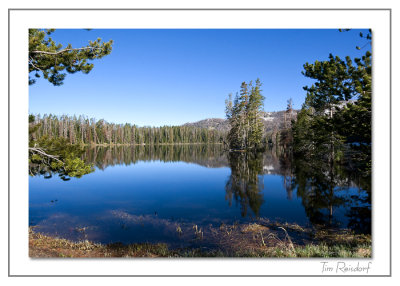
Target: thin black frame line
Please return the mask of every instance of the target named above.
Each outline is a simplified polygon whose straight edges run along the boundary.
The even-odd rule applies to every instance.
[[[194,277],[216,277],[214,278],[221,277],[254,277],[259,278],[274,277],[347,277],[349,278],[354,277],[358,278],[363,277],[391,277],[391,275],[368,275],[367,276],[363,275],[321,275],[323,276],[317,275],[11,275],[8,277],[67,277],[139,277],[147,277],[145,278],[154,277],[165,277],[169,278],[178,277],[183,277],[187,278]]]
[[[55,11],[59,10],[66,11],[354,11],[358,10],[363,11],[374,11],[391,10],[391,8],[328,8],[297,8],[259,8],[9,8],[9,10],[30,11]]]
[[[8,261],[8,277],[392,277],[392,133],[392,44],[392,9],[390,8],[325,8],[298,8],[300,9],[290,8],[286,9],[282,8],[230,8],[144,8],[130,8],[126,9],[120,8],[55,8],[9,8],[8,11],[8,172]],[[389,151],[390,155],[389,162],[389,184],[390,188],[389,193],[389,197],[390,201],[389,206],[389,237],[390,241],[389,266],[389,274],[387,275],[297,275],[10,275],[10,260],[10,12],[13,11],[125,11],[130,11],[389,11],[389,47],[390,51],[389,56],[389,74],[389,129]]]
[[[9,8],[8,13],[8,275],[10,278],[10,14],[11,10]]]
[[[390,202],[389,203],[389,221],[390,229],[389,227],[390,251],[390,276],[392,276],[392,11],[390,8],[389,13],[389,22],[390,20],[389,29],[389,50],[390,48],[389,57],[390,73],[389,80],[390,78],[389,91],[390,95],[389,100],[389,118],[390,116],[389,125],[390,130],[389,135],[389,148],[390,152],[389,161],[390,168],[389,177],[389,190],[390,188],[389,198]]]

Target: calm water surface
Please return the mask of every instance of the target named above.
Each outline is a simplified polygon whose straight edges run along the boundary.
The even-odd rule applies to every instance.
[[[255,156],[240,154],[226,154],[220,145],[172,145],[155,147],[104,147],[88,148],[84,157],[86,161],[94,164],[96,169],[93,173],[66,181],[61,180],[57,175],[47,179],[42,176],[30,177],[29,198],[29,222],[31,226],[38,226],[39,231],[45,233],[75,240],[86,239],[101,243],[120,242],[126,243],[143,242],[165,242],[171,245],[182,245],[182,239],[177,235],[176,226],[214,226],[253,221],[260,217],[283,222],[297,223],[303,226],[322,225],[328,227],[351,228],[358,232],[369,233],[371,225],[370,183],[365,184],[352,175],[336,171],[329,172],[319,165],[307,173],[308,168],[278,156],[274,150]]]

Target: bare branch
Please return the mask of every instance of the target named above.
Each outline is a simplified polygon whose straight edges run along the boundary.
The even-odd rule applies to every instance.
[[[59,157],[57,156],[51,155],[46,153],[43,149],[34,147],[29,147],[29,151],[35,152],[42,155],[55,160],[62,163],[63,165],[64,163],[56,157]]]
[[[33,63],[33,59],[31,57],[29,61],[29,62],[34,68],[39,70],[43,72],[44,74],[43,70],[38,67]]]
[[[91,49],[102,50],[102,48],[86,47],[82,47],[84,48],[67,49],[62,50],[57,52],[38,51],[32,51],[29,53],[44,54],[53,55],[57,55],[65,52],[72,51],[83,50],[87,49]]]

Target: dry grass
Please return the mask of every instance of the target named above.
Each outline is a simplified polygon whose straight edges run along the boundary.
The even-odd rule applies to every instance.
[[[357,235],[345,230],[340,231],[318,230],[305,229],[295,224],[284,224],[272,223],[266,220],[260,220],[255,223],[227,225],[223,224],[219,227],[212,226],[200,228],[195,224],[185,229],[183,225],[176,226],[176,234],[182,238],[182,233],[192,237],[193,246],[189,248],[170,250],[166,244],[151,244],[147,243],[125,245],[120,243],[108,244],[99,244],[88,241],[73,242],[65,239],[46,236],[35,232],[30,227],[29,234],[29,257],[36,257],[216,257],[343,257],[371,257],[371,235]]]
[[[109,244],[107,245],[94,243],[86,240],[85,241],[75,242],[65,239],[47,236],[39,233],[35,233],[31,228],[29,231],[29,256],[34,258],[41,257],[164,257],[173,256],[175,252],[170,252],[166,244],[136,244],[124,245],[119,243]]]

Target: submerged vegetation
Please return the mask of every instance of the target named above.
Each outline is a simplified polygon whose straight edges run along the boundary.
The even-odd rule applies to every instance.
[[[371,235],[359,235],[346,231],[337,232],[333,231],[304,229],[295,224],[286,224],[272,223],[267,220],[261,220],[257,223],[223,225],[219,227],[209,227],[203,230],[198,229],[196,224],[190,231],[190,228],[183,230],[190,232],[194,242],[194,246],[181,248],[170,248],[166,243],[140,243],[128,244],[116,243],[104,244],[83,240],[77,242],[61,238],[43,235],[30,227],[29,234],[29,257],[148,257],[349,257],[360,258],[371,257]],[[177,236],[183,235],[180,225],[177,229]]]

